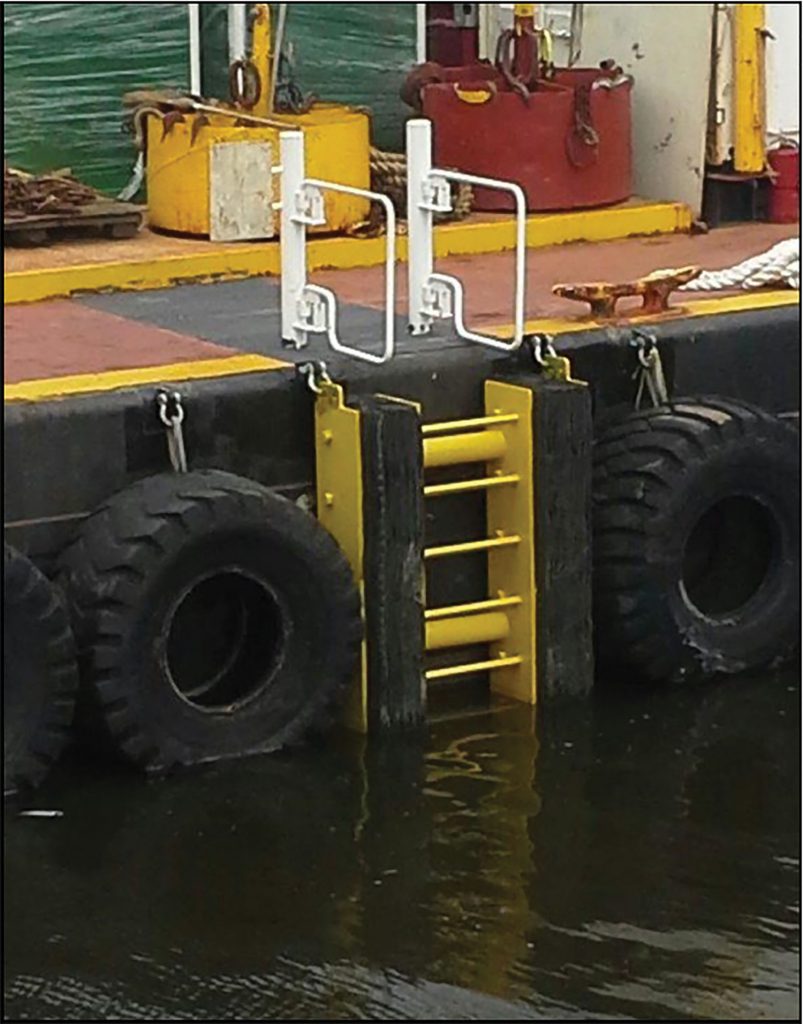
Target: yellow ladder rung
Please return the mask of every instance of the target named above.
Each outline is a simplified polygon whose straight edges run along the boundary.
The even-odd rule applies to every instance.
[[[523,662],[521,657],[513,656],[465,664],[430,670],[425,673],[426,680],[431,681],[463,675],[474,674],[480,672],[519,665]]]
[[[509,474],[491,477],[424,486],[424,497],[434,497],[478,491],[506,485],[517,484],[521,477],[517,474]]]
[[[423,449],[423,464],[425,468],[432,468],[466,463],[489,462],[503,458],[507,451],[507,442],[503,432],[495,430],[469,432],[447,436],[424,439],[422,443]]]
[[[519,418],[518,414],[499,414],[461,420],[437,422],[422,425],[422,435],[432,435],[472,429],[473,428],[497,425],[517,422]]]
[[[516,606],[522,604],[522,598],[518,596],[510,596],[463,604],[429,609],[425,610],[425,620],[430,621],[453,617],[476,614],[487,611]]]
[[[483,613],[447,618],[427,622],[425,630],[425,650],[430,651],[498,642],[506,639],[510,633],[510,623],[505,611],[489,611]]]
[[[520,543],[521,537],[517,535],[511,535],[480,540],[428,548],[424,550],[424,559],[431,559],[481,551],[510,546],[514,546]]]

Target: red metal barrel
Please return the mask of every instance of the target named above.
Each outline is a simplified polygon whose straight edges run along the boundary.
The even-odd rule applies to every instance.
[[[624,200],[631,195],[632,161],[631,136],[631,80],[599,69],[559,69],[554,78],[543,82],[526,98],[514,91],[492,65],[479,62],[464,67],[443,69],[443,80],[422,89],[423,112],[434,125],[434,158],[437,166],[518,182],[525,190],[530,211],[595,207]],[[510,194],[484,189],[475,190],[475,208],[482,210],[512,210]]]
[[[768,220],[773,223],[791,223],[799,221],[800,211],[800,156],[799,149],[792,147],[781,147],[769,152],[767,156],[768,163],[777,176],[771,183],[769,201]]]

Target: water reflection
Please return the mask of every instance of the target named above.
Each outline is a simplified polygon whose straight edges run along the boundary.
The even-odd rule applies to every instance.
[[[304,1018],[506,1019],[585,1016],[796,1018],[799,988],[799,707],[794,677],[776,677],[659,694],[626,693],[539,716],[537,726],[528,708],[499,709],[435,723],[425,736],[380,745],[347,738],[291,758],[254,760],[154,783],[77,767],[55,779],[36,805],[64,809],[63,819],[6,819],[6,1011],[9,1019]]]

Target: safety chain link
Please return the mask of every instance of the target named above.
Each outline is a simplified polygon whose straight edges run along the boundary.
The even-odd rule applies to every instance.
[[[173,470],[178,473],[187,473],[188,467],[182,425],[185,418],[185,412],[180,393],[176,391],[170,392],[165,389],[159,389],[156,396],[157,408],[160,421],[166,430],[169,459]]]
[[[648,333],[636,330],[630,343],[637,349],[638,365],[632,376],[632,380],[638,380],[638,386],[634,406],[637,411],[641,408],[645,390],[649,393],[653,407],[669,404],[669,395],[660,354],[655,336]]]

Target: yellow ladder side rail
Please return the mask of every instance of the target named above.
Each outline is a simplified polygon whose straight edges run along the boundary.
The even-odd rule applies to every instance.
[[[494,466],[497,473],[518,478],[518,486],[494,489],[486,495],[487,534],[515,534],[523,538],[517,547],[495,547],[488,552],[488,585],[490,594],[517,595],[522,601],[507,610],[509,634],[491,644],[491,656],[500,663],[489,672],[492,692],[532,705],[536,704],[537,686],[536,638],[535,514],[534,501],[533,392],[530,388],[488,379],[485,383],[485,412],[490,415],[517,414],[517,421],[501,427],[507,438],[506,453]],[[517,664],[508,664],[509,657],[520,658]]]

